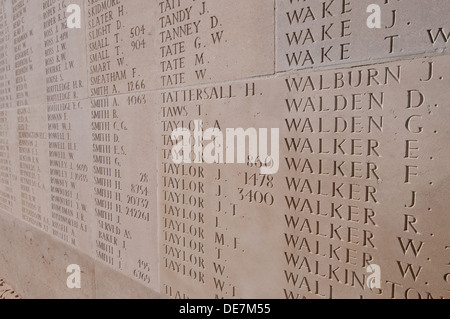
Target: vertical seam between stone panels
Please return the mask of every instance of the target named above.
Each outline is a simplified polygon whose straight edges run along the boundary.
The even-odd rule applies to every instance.
[[[87,5],[86,1],[83,1],[83,6],[84,20],[83,18],[84,27],[83,25],[84,34],[86,49],[85,47],[86,55],[86,60],[85,58],[86,64],[86,97],[89,102],[89,106],[90,108],[91,97],[90,99],[89,88],[89,76],[88,59],[89,55],[88,36],[88,31],[87,14],[88,10],[87,9]]]
[[[88,40],[87,5],[86,1],[83,1],[83,29],[85,42],[85,46],[86,78],[86,98],[88,102],[87,107],[90,108],[91,102],[89,91],[89,77],[88,60],[89,54],[88,50],[89,48],[88,44]],[[89,242],[90,250],[87,255],[88,255],[92,262],[93,267],[92,276],[92,287],[91,291],[93,299],[97,299],[97,293],[96,270],[96,263],[95,254],[93,254],[93,233],[91,229],[89,236]]]
[[[160,188],[160,170],[161,160],[160,156],[161,148],[160,143],[157,142],[155,146],[156,156],[156,217],[155,215],[157,228],[156,230],[157,262],[157,281],[158,279],[157,291],[161,297],[163,293],[162,272],[161,254],[162,246],[162,224],[161,220],[163,216],[161,206],[162,206],[160,193],[161,194],[162,190]],[[159,102],[155,102],[156,113],[157,111],[155,127],[156,135],[157,137],[158,135],[161,121],[160,114]],[[157,11],[157,6],[154,6],[155,13]],[[157,16],[157,14],[154,15]],[[159,99],[159,93],[158,96]]]
[[[277,56],[278,48],[277,29],[278,18],[277,15],[277,1],[279,0],[274,0],[274,17],[273,21],[274,25],[274,75],[278,74],[277,73]]]
[[[89,50],[88,43],[88,33],[87,12],[87,6],[86,1],[83,1],[83,26],[86,51],[85,59],[86,75],[86,85],[85,83],[86,89],[86,99],[89,100],[89,77],[88,58],[89,57],[88,50]],[[90,107],[90,102],[89,105]]]

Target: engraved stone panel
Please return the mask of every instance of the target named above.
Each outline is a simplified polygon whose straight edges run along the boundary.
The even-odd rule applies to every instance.
[[[272,37],[274,21],[274,0],[259,0],[241,1],[237,0],[217,1],[209,1],[182,0],[178,1],[160,1],[156,18],[158,21],[156,30],[157,38],[155,45],[159,50],[153,53],[160,58],[155,63],[159,66],[155,71],[161,75],[157,84],[158,88],[178,86],[188,86],[201,83],[211,83],[265,75],[274,73],[274,37]]]
[[[43,10],[42,1],[34,1],[12,0],[12,17],[13,26],[12,30],[14,51],[14,57],[15,95],[14,99],[16,107],[35,105],[39,105],[45,102],[46,90],[44,78],[45,73],[44,48],[44,33]]]
[[[51,203],[50,182],[51,177],[50,172],[48,132],[47,121],[46,106],[42,103],[41,105],[20,107],[16,109],[17,117],[17,126],[19,165],[20,169],[18,175],[18,179],[20,183],[19,189],[20,215],[23,220],[41,230],[49,234],[52,221],[50,207]]]
[[[341,298],[360,296],[371,299],[378,294],[384,298],[448,298],[448,286],[445,280],[448,261],[448,232],[440,226],[450,221],[445,208],[449,200],[444,198],[442,190],[447,189],[448,165],[446,150],[440,143],[449,136],[448,126],[443,119],[448,117],[447,98],[443,92],[448,85],[449,57],[436,58],[376,65],[309,74],[301,73],[288,76],[285,83],[286,98],[283,102],[285,110],[284,145],[285,162],[280,172],[287,175],[284,187],[286,228],[286,296],[330,297]],[[366,269],[369,264],[381,265],[382,285],[381,290],[368,290],[366,283],[368,276]]]
[[[395,58],[427,54],[440,54],[449,50],[448,33],[450,2],[443,0],[435,0],[427,1],[426,6],[422,0],[398,1],[366,0],[329,0],[325,1],[305,0],[276,0],[277,10],[277,71],[312,68],[343,64],[352,64],[356,62],[371,63],[378,60],[389,60]],[[372,11],[367,12],[369,6],[375,4],[380,7],[380,28],[368,28],[367,21],[372,21]]]
[[[17,211],[18,207],[17,199],[18,195],[17,189],[18,157],[18,145],[16,135],[17,120],[16,113],[14,109],[15,90],[14,61],[14,47],[12,37],[12,30],[13,26],[12,19],[12,3],[9,1],[0,1],[0,8],[1,21],[0,26],[0,108],[0,116],[1,120],[0,137],[0,154],[1,162],[0,169],[1,173],[0,194],[0,206],[3,211],[14,215]]]
[[[72,29],[68,28],[67,23],[68,16],[67,9],[68,3],[57,1],[48,1],[42,0],[43,19],[44,49],[45,69],[46,99],[46,103],[56,103],[60,101],[68,101],[86,99],[88,95],[86,64],[86,54],[83,54],[83,50],[86,46],[85,32],[79,29]],[[85,1],[80,0],[70,1],[70,5],[77,5],[83,8]]]
[[[247,1],[229,0],[220,2],[214,1],[176,0],[165,1],[149,6],[148,1],[140,0],[131,2],[108,2],[104,5],[96,2],[87,3],[88,44],[87,53],[89,57],[89,88],[91,97],[128,93],[175,86],[231,80],[247,77],[270,74],[274,74],[274,37],[270,34],[273,30],[274,10],[273,0],[253,0]]]
[[[94,220],[92,239],[95,243],[95,258],[133,278],[137,281],[154,289],[158,288],[157,209],[157,189],[155,169],[157,164],[156,149],[156,138],[157,112],[153,107],[154,99],[149,93],[92,98],[91,103],[92,167],[91,183],[92,201],[90,212]]]
[[[282,258],[274,258],[273,252],[282,244],[282,238],[270,234],[282,233],[281,223],[276,224],[279,219],[273,211],[273,199],[270,190],[274,187],[272,176],[262,177],[260,188],[251,186],[253,174],[260,176],[255,164],[209,164],[196,162],[176,164],[172,158],[172,149],[176,143],[171,140],[171,132],[177,128],[189,129],[194,140],[203,139],[203,132],[212,127],[225,132],[226,128],[255,127],[264,122],[260,116],[262,111],[271,111],[271,104],[266,100],[270,93],[264,95],[253,82],[238,82],[229,84],[201,86],[195,88],[177,89],[161,92],[159,103],[161,107],[161,127],[159,179],[160,189],[160,248],[161,294],[173,298],[229,298],[268,297],[277,298],[281,294],[273,288],[282,280]],[[255,204],[245,194],[254,190],[268,202]],[[267,117],[264,125],[271,125],[273,118]],[[208,144],[205,137],[204,147]],[[259,283],[254,285],[248,282]]]
[[[449,175],[449,95],[450,73],[448,1],[314,0],[163,0],[154,2],[141,0],[72,0],[80,15],[70,12],[67,0],[0,0],[0,277],[11,283],[23,297],[261,298],[314,299],[342,298],[437,299],[450,298]],[[75,262],[82,266],[83,288],[79,291],[66,289],[66,267]],[[79,20],[81,28],[71,28],[69,19]]]
[[[248,297],[305,298],[444,298],[448,297],[446,278],[448,231],[438,226],[450,222],[445,207],[448,201],[440,190],[446,189],[448,170],[446,150],[440,146],[450,133],[445,120],[448,116],[447,100],[441,92],[448,86],[448,56],[429,59],[384,64],[322,72],[299,72],[274,79],[161,92],[161,128],[163,132],[160,156],[161,264],[161,292],[169,297],[180,298]],[[228,128],[280,128],[279,171],[273,175],[262,175],[258,163],[236,164],[174,164],[170,153],[174,144],[169,134],[178,126],[191,130],[192,138],[198,139],[210,127],[224,131]],[[379,265],[383,271],[381,289],[368,289],[366,283],[368,278],[367,267],[372,264]],[[205,99],[200,101],[195,99],[201,93]],[[211,143],[203,139],[203,147]]]
[[[50,193],[51,234],[61,240],[91,255],[93,246],[91,236],[94,228],[91,202],[92,186],[92,146],[86,142],[91,140],[89,120],[90,116],[90,100],[63,101],[47,104],[45,125],[46,124],[48,133],[48,148],[49,182],[47,194]]]
[[[87,38],[86,54],[88,58],[89,97],[97,97],[151,89],[150,80],[151,69],[147,65],[154,65],[154,58],[151,50],[153,33],[151,25],[154,18],[155,7],[146,5],[148,1],[142,0],[135,1],[93,1],[85,2],[86,9],[85,22],[85,30]]]

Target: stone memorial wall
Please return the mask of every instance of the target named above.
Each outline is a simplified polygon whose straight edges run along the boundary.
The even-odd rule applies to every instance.
[[[25,298],[242,298],[337,299],[341,298],[438,299],[450,297],[450,147],[450,1],[446,0],[126,0],[0,0],[0,275]],[[80,267],[81,285],[70,290],[69,265]]]

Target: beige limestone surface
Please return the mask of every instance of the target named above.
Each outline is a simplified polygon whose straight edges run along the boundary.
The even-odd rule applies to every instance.
[[[444,0],[432,0],[425,3],[420,0],[396,1],[372,0],[337,0],[333,1],[297,0],[277,0],[277,71],[335,66],[339,65],[360,63],[369,64],[377,61],[381,61],[418,56],[448,53],[448,31],[450,3]],[[371,5],[377,5],[379,9],[379,28],[369,28],[367,22],[372,22],[374,10]]]
[[[81,29],[68,29],[66,1],[0,1],[0,276],[24,298],[327,298],[444,299],[450,298],[449,173],[450,67],[448,1],[260,0],[71,1],[81,7]],[[178,129],[184,129],[190,162],[176,163],[171,152],[177,143],[170,136]],[[381,10],[381,29],[369,29],[367,23],[369,4],[378,4]],[[78,265],[81,271],[81,289],[71,289],[67,284],[69,265]],[[248,134],[240,140],[226,136],[229,128]],[[204,156],[194,157],[199,151],[194,144],[199,142]],[[267,156],[272,156],[268,168],[264,163]]]

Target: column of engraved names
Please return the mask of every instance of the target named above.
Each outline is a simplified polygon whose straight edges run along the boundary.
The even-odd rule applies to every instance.
[[[124,273],[155,289],[158,288],[157,261],[157,252],[156,185],[154,173],[156,166],[155,141],[154,130],[157,123],[156,115],[149,110],[151,103],[151,94],[147,92],[141,92],[137,94],[91,98],[91,136],[94,163],[93,172],[93,192],[95,217],[97,221],[95,229],[95,246],[97,258],[120,270]]]
[[[256,127],[270,127],[269,121],[264,123],[262,119],[265,115],[260,110],[268,102],[262,100],[264,90],[254,82],[240,82],[216,87],[212,91],[220,92],[217,101],[212,101],[205,110],[206,122],[206,128],[212,127],[222,132],[227,132],[225,138],[227,151],[220,163],[226,161],[224,165],[211,165],[210,174],[214,179],[209,183],[212,196],[211,215],[214,227],[210,233],[213,251],[209,263],[213,288],[212,292],[215,299],[244,298],[254,295],[263,298],[272,295],[272,291],[266,289],[266,284],[258,286],[258,291],[252,291],[258,281],[263,279],[255,274],[263,274],[271,278],[269,267],[265,268],[270,262],[270,257],[264,261],[266,244],[260,236],[265,223],[270,223],[270,214],[276,202],[272,192],[275,187],[276,175],[261,173],[261,168],[265,165],[260,157],[261,153],[254,154],[250,150],[251,145],[257,145],[260,153],[262,149],[261,141],[264,133]],[[252,270],[258,270],[248,273],[247,262],[256,256],[260,259],[261,264],[251,266]],[[245,140],[238,134],[245,130]],[[228,130],[234,128],[234,134],[228,135]],[[233,155],[228,155],[229,148],[234,150]],[[245,145],[245,154],[240,153]],[[229,114],[238,115],[230,118]],[[241,156],[245,156],[242,163]],[[240,163],[234,165],[230,163]],[[244,285],[243,280],[247,281]]]
[[[88,27],[87,40],[88,46],[89,94],[91,98],[91,129],[94,157],[94,208],[97,225],[95,248],[97,258],[154,289],[158,288],[157,250],[156,231],[156,186],[153,176],[156,166],[156,161],[153,130],[155,125],[150,95],[147,91],[153,87],[146,82],[154,84],[157,77],[151,76],[154,72],[155,47],[151,45],[155,7],[144,0],[130,1],[90,1],[86,6]]]
[[[34,50],[30,43],[30,42],[33,37],[33,29],[26,29],[26,19],[29,15],[28,14],[27,2],[24,0],[12,0],[13,26],[14,38],[13,36],[14,50],[15,83],[16,85],[15,90],[16,94],[15,98],[16,106],[20,107],[29,104],[29,95],[27,79],[27,75],[33,72],[34,68],[31,57]]]
[[[110,95],[139,91],[147,89],[144,74],[148,70],[140,67],[141,63],[147,62],[152,53],[149,53],[150,46],[146,37],[149,33],[148,24],[151,20],[152,12],[149,8],[148,2],[140,0],[132,3],[106,0],[102,1],[89,1],[87,7],[88,30],[87,35],[88,45],[87,50],[89,65],[89,95],[92,97]]]
[[[186,44],[184,38],[188,34],[187,30],[193,30],[188,26],[190,25],[192,6],[186,6],[186,1],[182,4],[182,0],[171,0],[167,1],[159,2],[159,22],[160,34],[161,72],[161,78],[162,86],[169,86],[186,84],[185,72],[186,64]],[[198,34],[198,26],[199,22],[195,22],[196,30]]]
[[[387,279],[383,297],[397,299],[433,299],[446,298],[449,296],[448,285],[444,285],[447,278],[444,274],[448,269],[448,232],[439,226],[448,222],[447,214],[448,198],[441,193],[440,179],[447,164],[441,142],[448,138],[447,124],[438,119],[447,117],[448,112],[443,104],[447,97],[439,95],[447,85],[448,64],[449,58],[447,56],[417,62],[417,64],[408,68],[404,66],[404,72],[414,72],[408,78],[408,82],[403,89],[402,109],[398,117],[399,125],[402,129],[399,141],[399,161],[395,164],[400,173],[397,177],[398,184],[403,186],[400,189],[396,230],[392,235],[396,255],[391,264],[394,269]]]
[[[186,298],[191,296],[188,287],[172,286],[175,282],[166,279],[164,273],[172,274],[188,278],[195,285],[199,283],[205,286],[205,267],[204,263],[205,245],[204,231],[205,217],[203,199],[205,183],[203,168],[198,165],[173,164],[171,149],[174,144],[171,138],[171,133],[179,127],[193,126],[193,122],[189,121],[189,114],[195,110],[182,103],[173,95],[177,92],[167,91],[161,94],[162,99],[161,108],[162,146],[160,150],[162,158],[160,180],[162,195],[161,209],[162,213],[162,247],[161,256],[163,277],[161,281],[162,293],[173,298]],[[186,41],[191,38],[189,33],[195,30],[197,34],[199,21],[195,22],[196,28],[192,28],[193,23],[191,18],[192,6],[181,0],[159,1],[159,15],[158,19],[160,52],[161,80],[163,87],[174,86],[186,84]],[[197,191],[189,192],[189,184],[195,185]],[[187,190],[183,185],[188,185]]]
[[[40,105],[30,105],[39,101],[40,92],[30,90],[29,85],[33,80],[33,73],[38,72],[39,68],[34,67],[39,64],[34,60],[34,53],[33,41],[42,41],[40,36],[33,31],[29,21],[36,21],[42,23],[40,14],[30,17],[36,13],[31,10],[37,8],[37,4],[22,0],[12,2],[13,17],[15,72],[15,103],[17,107],[17,129],[18,133],[20,176],[21,215],[24,220],[45,231],[49,231],[50,222],[46,208],[46,187],[44,181],[43,165],[45,161],[42,157],[46,152],[47,134],[40,118]]]
[[[2,110],[12,108],[13,106],[13,87],[14,83],[12,80],[13,73],[12,44],[11,40],[12,28],[12,12],[7,10],[12,8],[6,2],[6,0],[2,0],[0,3],[0,70],[0,107]]]
[[[419,0],[410,0],[406,6],[402,1],[364,0],[359,1],[345,0],[328,0],[324,1],[304,0],[277,0],[277,34],[279,50],[277,54],[277,70],[282,71],[292,69],[299,69],[322,66],[345,64],[367,61],[383,60],[414,55],[421,56],[425,53],[436,54],[441,54],[447,50],[449,45],[446,24],[447,18],[446,14],[450,5],[447,1],[431,0],[425,3]],[[439,8],[430,15],[423,14],[428,8]]]
[[[12,152],[10,141],[12,134],[8,132],[10,131],[11,114],[10,110],[0,110],[0,180],[2,187],[0,191],[0,208],[6,212],[12,213],[15,206],[16,196],[14,193],[14,184],[17,179],[13,172],[13,167],[11,159],[11,150]]]
[[[249,90],[256,90],[249,82],[245,95],[245,85],[235,86],[227,84],[207,85],[198,85],[205,82],[219,82],[236,77],[230,74],[234,68],[239,69],[241,77],[258,72],[265,72],[250,54],[259,48],[251,31],[240,34],[238,30],[249,28],[249,21],[262,18],[257,14],[269,13],[264,10],[253,13],[250,19],[247,14],[254,3],[246,3],[231,1],[226,4],[210,2],[181,1],[160,1],[160,24],[161,84],[165,87],[190,87],[164,91],[163,125],[168,124],[168,133],[182,125],[196,135],[191,141],[200,139],[201,131],[207,128],[224,129],[221,109],[229,104],[238,95],[249,96]],[[202,250],[208,258],[201,263],[205,274],[203,281],[208,289],[201,289],[193,280],[180,291],[172,288],[170,283],[176,278],[167,271],[163,275],[163,288],[170,297],[188,296],[193,297],[205,296],[218,298],[239,296],[239,270],[235,269],[232,261],[242,256],[244,249],[239,246],[239,233],[234,226],[242,223],[243,215],[238,212],[237,198],[228,196],[235,191],[227,189],[229,183],[228,177],[237,173],[235,168],[207,163],[197,153],[192,155],[192,165],[197,164],[202,170],[202,178],[210,182],[203,198],[202,212],[207,212],[202,220],[197,222],[203,227],[202,238],[207,239],[207,243]],[[235,17],[238,12],[249,19],[225,25],[224,21],[229,22],[230,17]],[[228,33],[239,34],[239,40],[229,37]],[[238,61],[231,56],[241,49]],[[170,159],[167,155],[171,149],[167,149],[163,155],[166,161]],[[171,142],[167,137],[164,147],[171,147]],[[247,46],[241,46],[241,41],[246,41]],[[195,195],[197,191],[191,190],[190,194]],[[198,142],[204,147],[207,142]],[[270,45],[263,39],[262,43],[267,43],[270,51]],[[221,10],[221,16],[216,15]],[[183,188],[186,192],[190,189]]]
[[[81,190],[85,189],[88,182],[88,163],[78,161],[78,153],[86,151],[86,147],[74,140],[74,130],[81,130],[83,126],[73,121],[73,116],[82,111],[82,102],[78,99],[83,96],[85,81],[81,79],[73,79],[70,75],[79,74],[78,69],[84,74],[83,58],[79,59],[74,58],[71,44],[79,41],[76,31],[71,31],[67,28],[66,5],[62,2],[53,2],[43,1],[43,12],[45,73],[46,91],[50,178],[52,229],[52,235],[75,246],[79,246],[78,238],[87,236],[87,222],[86,217],[87,213],[86,200],[83,196]]]
[[[214,185],[210,184],[209,190],[217,189],[218,193],[223,185],[215,185],[221,178],[221,171],[201,165],[201,155],[192,161],[192,165],[174,165],[171,159],[171,150],[173,143],[170,139],[171,131],[182,127],[199,132],[206,123],[201,123],[205,118],[211,105],[206,104],[207,99],[219,104],[219,100],[231,98],[231,86],[221,86],[174,90],[167,90],[162,95],[162,125],[163,131],[162,166],[162,181],[164,202],[162,207],[164,232],[162,252],[167,278],[174,278],[170,272],[191,279],[189,284],[179,289],[172,287],[173,280],[163,280],[163,292],[168,296],[177,298],[185,296],[200,297],[225,296],[224,289],[225,282],[220,279],[226,278],[224,265],[204,259],[208,250],[223,262],[223,243],[226,233],[206,232],[206,225],[213,225],[215,219],[216,227],[220,228],[219,221],[214,215],[221,203],[205,204],[205,180],[214,180]],[[207,49],[218,45],[224,41],[224,32],[219,18],[210,12],[208,1],[198,2],[187,0],[159,1],[159,28],[161,86],[168,87],[190,85],[210,79],[207,66],[210,62],[206,53]],[[216,289],[208,290],[195,288],[198,284],[211,286]],[[207,235],[215,245],[206,245]],[[217,278],[209,277],[214,268]],[[181,192],[181,197],[174,197],[174,192]],[[183,227],[175,227],[179,222]],[[216,192],[215,199],[221,195]],[[177,174],[181,174],[181,178],[176,178]],[[215,125],[220,125],[218,118]]]
[[[190,164],[175,164],[172,159],[172,148],[174,143],[171,139],[172,132],[179,127],[190,128],[194,130],[194,121],[190,119],[190,114],[195,114],[196,108],[182,100],[173,101],[172,99],[178,91],[161,93],[162,104],[162,127],[161,138],[164,146],[160,148],[161,156],[161,166],[160,183],[162,194],[160,208],[162,212],[162,251],[161,266],[166,274],[172,273],[177,276],[185,277],[190,281],[188,287],[205,284],[205,249],[206,245],[205,230],[207,212],[204,205],[206,181],[205,170],[202,166],[194,163]],[[163,276],[162,283],[164,293],[170,297],[177,298],[193,297],[187,291],[187,287],[171,287],[172,281],[165,281]]]
[[[113,134],[112,129],[113,111],[109,104],[108,98],[91,98],[91,129],[93,145],[93,172],[94,200],[93,207],[97,221],[98,231],[94,234],[96,257],[109,265],[120,268],[119,251],[118,243],[115,239],[115,234],[120,233],[119,216],[115,206],[115,198],[120,199],[117,186],[115,160],[113,156],[111,143]],[[118,1],[98,1],[88,3],[87,9],[88,27],[88,52],[90,96],[94,97],[118,93],[116,83],[126,77],[122,59],[118,57],[118,51],[114,48],[118,45],[119,27],[117,17],[124,14],[124,6]],[[116,65],[120,70],[115,70]]]
[[[162,203],[163,219],[163,266],[166,272],[189,278],[191,283],[185,287],[172,287],[173,281],[162,280],[163,292],[170,297],[194,297],[199,295],[193,295],[190,288],[199,285],[206,285],[205,272],[206,268],[205,259],[205,227],[208,220],[205,216],[206,210],[204,205],[205,187],[205,170],[197,161],[191,165],[175,165],[171,159],[171,151],[172,143],[170,136],[173,130],[183,127],[194,130],[194,115],[200,118],[202,105],[190,102],[180,95],[182,91],[167,91],[161,95],[163,101],[162,110],[163,146],[161,150],[163,157],[162,181],[164,202]],[[204,15],[205,11],[200,9],[199,4],[189,0],[159,1],[160,52],[161,56],[161,83],[163,87],[178,86],[186,85],[191,76],[187,71],[192,69],[191,61],[195,51],[195,65],[205,63],[203,53],[197,51],[201,42],[200,33],[200,26],[206,22],[198,14]],[[197,78],[204,77],[206,71],[197,70]],[[201,288],[198,293],[204,294]],[[195,49],[191,51],[193,42]]]
[[[159,14],[158,25],[160,30],[159,35],[161,62],[160,60],[161,81],[161,85],[165,87],[185,85],[208,79],[208,71],[207,66],[210,62],[206,53],[207,49],[220,44],[224,41],[224,31],[218,17],[210,13],[207,1],[197,2],[190,0],[166,0],[159,3]],[[211,33],[205,34],[205,30],[211,30]]]
[[[392,102],[387,97],[388,83],[400,83],[400,66],[380,67],[322,73],[300,74],[286,78],[285,83],[288,95],[283,104],[287,112],[285,117],[284,160],[286,191],[284,210],[286,250],[285,286],[284,291],[286,298],[310,297],[315,298],[339,298],[348,295],[356,297],[366,294],[366,268],[374,259],[376,248],[375,230],[378,226],[376,216],[380,213],[378,185],[382,179],[380,164],[385,112]]]
[[[98,220],[98,230],[96,238],[96,257],[115,268],[123,269],[130,267],[135,262],[128,260],[126,266],[124,260],[131,257],[124,256],[127,249],[127,241],[134,235],[124,226],[132,224],[142,216],[142,223],[150,222],[150,200],[145,197],[146,205],[133,190],[146,191],[145,185],[130,184],[131,191],[126,193],[125,184],[132,176],[124,176],[124,168],[133,160],[140,161],[125,152],[132,148],[125,145],[124,139],[131,134],[142,134],[132,131],[132,127],[128,128],[123,113],[128,112],[126,108],[141,107],[148,104],[146,93],[135,93],[147,89],[145,75],[148,68],[142,66],[148,61],[149,53],[148,36],[150,32],[148,27],[152,14],[152,10],[147,1],[136,1],[132,3],[117,1],[92,1],[87,4],[88,31],[87,38],[88,43],[89,93],[91,97],[91,127],[94,157],[94,173],[95,215]],[[145,184],[149,182],[147,170],[142,169],[141,182]],[[139,267],[148,263],[139,259]],[[133,95],[122,95],[125,93],[133,93]],[[110,96],[105,99],[100,96]],[[143,260],[147,256],[141,256]],[[142,279],[147,283],[148,279]],[[140,248],[136,246],[133,250]]]
[[[96,257],[109,265],[120,269],[122,260],[119,244],[116,236],[122,232],[120,225],[121,199],[121,188],[120,184],[121,180],[120,169],[118,165],[118,159],[114,153],[113,138],[114,134],[113,130],[115,114],[115,110],[110,106],[108,98],[91,98],[91,130],[92,134],[94,201],[93,205],[98,229],[94,238],[96,239]]]
[[[11,39],[12,27],[12,17],[11,6],[4,0],[0,2],[0,123],[1,127],[0,132],[0,179],[2,187],[0,191],[0,208],[4,211],[12,213],[15,205],[16,199],[14,192],[13,185],[17,178],[13,172],[13,167],[11,159],[11,152],[14,151],[11,147],[13,137],[11,131],[12,118],[16,112],[13,108],[14,83],[12,80],[13,76],[12,45]]]
[[[351,27],[352,23],[350,17],[353,7],[352,2],[348,0],[325,1],[303,0],[282,0],[283,2],[280,6],[279,13],[282,17],[282,23],[287,26],[285,33],[279,35],[282,47],[286,47],[283,59],[282,64],[289,68],[301,68],[314,67],[335,62],[344,62],[350,58],[350,51],[351,43],[348,38],[352,35]]]
[[[161,202],[163,233],[162,255],[164,268],[163,285],[164,293],[171,297],[213,297],[218,298],[237,297],[239,292],[232,276],[234,267],[228,267],[228,262],[243,252],[234,226],[242,223],[244,218],[243,211],[238,209],[238,202],[235,195],[236,189],[228,189],[229,179],[235,178],[236,166],[226,167],[221,160],[215,164],[204,158],[198,146],[205,148],[208,144],[208,138],[202,135],[207,128],[224,129],[219,110],[235,100],[237,96],[245,94],[245,85],[238,86],[226,85],[204,86],[198,89],[175,89],[161,93],[162,101],[161,115],[162,141],[164,145],[161,149],[161,165],[160,184],[162,188],[162,204]],[[189,141],[191,148],[191,163],[174,164],[172,156],[172,149],[177,142],[171,140],[171,133],[178,127],[185,127],[191,134]],[[183,288],[172,286],[174,277],[171,273],[180,276],[185,276],[191,280]],[[206,290],[199,290],[198,284],[206,285]]]

